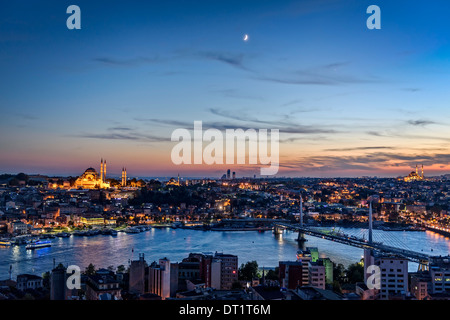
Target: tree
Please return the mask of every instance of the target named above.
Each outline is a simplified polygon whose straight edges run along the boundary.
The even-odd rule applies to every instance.
[[[270,269],[265,276],[265,279],[270,280],[279,280],[279,267],[276,267],[275,270]]]
[[[91,263],[85,270],[85,274],[88,275],[94,275],[96,272],[95,266]]]
[[[359,263],[356,263],[349,266],[346,271],[348,284],[349,283],[353,283],[352,284],[359,282],[363,282],[364,280],[364,269],[363,265]]]
[[[125,271],[126,270],[124,265],[119,265],[117,268],[117,273],[124,273]]]
[[[16,175],[16,179],[21,180],[22,182],[22,180],[27,182],[29,178],[28,175],[27,175],[23,173],[20,173]]]
[[[345,282],[345,268],[343,264],[337,264],[339,265],[333,264],[333,272],[334,280],[339,281],[337,282],[341,283]]]
[[[46,288],[50,288],[50,279],[51,275],[49,271],[46,272],[42,274],[43,282],[43,286]]]
[[[258,270],[258,266],[257,261],[250,261],[252,262],[248,262],[244,265],[243,263],[239,269],[239,279],[241,280],[245,280],[250,281],[254,278],[257,277]]]

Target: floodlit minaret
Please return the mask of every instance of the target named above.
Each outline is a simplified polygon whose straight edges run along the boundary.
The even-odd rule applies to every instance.
[[[106,160],[104,161],[103,174],[103,181],[101,182],[106,183]]]
[[[422,181],[424,178],[424,174],[423,163],[422,165],[422,173],[421,177],[422,175]]]
[[[416,175],[418,175],[418,167],[416,163]]]
[[[123,167],[122,170],[122,187],[126,187],[127,182],[126,173],[126,168]]]
[[[104,171],[103,166],[103,159],[101,159],[101,163],[100,174],[100,181],[103,182],[103,169]]]

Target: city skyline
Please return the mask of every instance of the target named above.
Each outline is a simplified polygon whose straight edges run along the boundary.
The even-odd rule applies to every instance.
[[[68,2],[31,4],[20,2],[5,4],[0,16],[0,66],[3,71],[0,75],[1,144],[0,173],[20,173],[55,175],[80,175],[90,166],[98,169],[99,158],[108,159],[108,173],[119,176],[122,167],[128,167],[129,176],[168,176],[219,177],[228,169],[237,172],[237,177],[259,175],[259,165],[173,165],[169,156],[174,143],[170,141],[171,133],[178,128],[192,128],[195,120],[202,120],[205,127],[223,130],[229,128],[280,129],[280,169],[277,176],[308,177],[406,176],[417,165],[425,165],[425,177],[449,173],[448,101],[449,55],[447,2],[439,1],[423,6],[406,2],[377,1],[382,17],[381,30],[367,30],[366,25],[368,1],[343,1],[231,1],[215,3],[196,1],[190,4],[176,1],[139,3],[135,2],[106,4],[76,1],[81,10],[81,30],[67,30],[66,25]]]

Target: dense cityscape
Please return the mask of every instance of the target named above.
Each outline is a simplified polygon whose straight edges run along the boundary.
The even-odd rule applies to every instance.
[[[349,0],[181,1],[18,1],[3,1],[0,17],[0,301],[2,311],[33,317],[45,315],[112,318],[155,315],[173,319],[273,317],[360,317],[380,313],[380,317],[417,317],[415,306],[424,307],[428,318],[436,317],[433,311],[445,309],[450,298],[450,126],[449,90],[450,76],[450,1],[439,0],[427,3],[379,0],[371,2]]]
[[[239,178],[228,170],[220,179],[186,179],[179,176],[168,179],[140,179],[127,177],[126,168],[122,169],[122,179],[106,178],[106,162],[102,159],[99,173],[93,168],[88,168],[80,177],[53,177],[23,174],[1,176],[0,214],[1,250],[11,250],[16,246],[25,246],[27,250],[38,251],[51,246],[54,238],[79,237],[91,239],[104,236],[115,237],[119,233],[138,234],[154,228],[191,229],[200,232],[264,232],[283,233],[277,223],[296,225],[303,223],[311,228],[332,227],[327,236],[343,235],[337,228],[344,227],[367,228],[369,217],[373,215],[373,228],[382,232],[399,231],[432,232],[449,237],[449,176],[426,177],[418,168],[404,177],[390,178],[363,177],[359,178]],[[318,247],[309,247],[299,233],[297,254],[288,261],[279,261],[278,265],[267,268],[258,265],[258,261],[242,261],[232,252],[192,252],[180,261],[171,261],[171,256],[145,257],[143,253],[135,252],[138,257],[116,266],[96,266],[90,263],[81,267],[81,289],[69,290],[66,283],[70,275],[63,261],[54,261],[52,269],[42,274],[24,273],[12,278],[11,265],[9,275],[1,274],[0,299],[109,300],[145,300],[178,299],[213,300],[353,300],[390,299],[447,300],[450,296],[450,264],[448,256],[433,257],[430,261],[420,261],[417,272],[408,272],[408,257],[401,255],[365,249],[363,258],[347,266],[334,262],[324,255],[319,255]],[[380,290],[368,288],[365,260],[380,266],[382,273]]]

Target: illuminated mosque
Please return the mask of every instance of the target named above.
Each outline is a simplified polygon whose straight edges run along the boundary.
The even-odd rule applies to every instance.
[[[423,166],[422,164],[421,175],[419,175],[418,171],[418,167],[416,164],[416,170],[411,172],[409,175],[404,178],[404,181],[410,182],[411,181],[420,181],[424,180],[424,171]]]
[[[105,189],[110,188],[110,183],[106,182],[106,160],[101,159],[100,176],[95,169],[91,167],[85,170],[85,171],[75,182],[75,187],[85,189]]]

